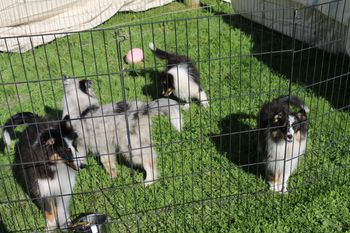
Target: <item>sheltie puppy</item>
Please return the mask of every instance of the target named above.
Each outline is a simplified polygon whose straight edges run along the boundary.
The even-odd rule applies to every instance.
[[[63,108],[63,116],[69,114],[71,118],[72,127],[78,133],[77,144],[78,150],[82,157],[86,157],[88,151],[100,156],[101,161],[106,170],[112,178],[116,177],[116,153],[117,151],[133,164],[142,166],[146,172],[145,185],[151,184],[158,176],[156,165],[157,154],[152,145],[151,132],[151,115],[168,115],[171,123],[179,132],[182,127],[182,119],[178,104],[175,100],[161,98],[148,103],[137,101],[131,101],[112,103],[101,106],[92,89],[92,81],[88,80],[76,80],[68,77],[64,81],[64,90],[65,94],[62,102]]]
[[[192,98],[199,100],[201,105],[204,107],[208,107],[209,105],[208,99],[206,93],[202,88],[200,84],[200,76],[198,71],[193,63],[190,58],[182,55],[178,55],[166,52],[155,47],[154,43],[150,42],[149,47],[156,57],[167,60],[167,67],[164,73],[161,77],[161,82],[163,86],[162,94],[165,96],[170,96],[172,93],[178,98],[186,103],[184,107],[186,110],[189,106],[189,103]]]
[[[266,161],[266,173],[268,182],[271,190],[282,192],[287,192],[288,179],[297,168],[300,156],[305,154],[307,138],[307,116],[306,114],[309,110],[301,99],[295,96],[281,96],[264,105],[259,112],[257,125],[259,130],[258,145],[258,151],[264,154]],[[291,111],[292,106],[298,107],[299,111]]]
[[[63,228],[67,227],[67,220],[71,217],[68,209],[75,180],[76,171],[81,167],[78,160],[79,154],[76,149],[74,142],[76,135],[70,127],[66,117],[61,123],[50,123],[46,118],[40,117],[35,114],[28,112],[23,112],[12,116],[4,125],[3,137],[5,144],[9,145],[11,142],[11,137],[14,133],[15,128],[21,124],[29,124],[24,130],[19,139],[13,169],[15,177],[19,178],[24,190],[39,206],[44,213],[47,225],[47,232],[55,229],[58,227]]]

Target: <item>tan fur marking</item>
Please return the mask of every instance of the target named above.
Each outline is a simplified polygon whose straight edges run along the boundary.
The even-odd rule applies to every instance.
[[[45,143],[45,145],[53,145],[55,143],[55,139],[52,137],[53,138],[49,138]]]
[[[276,173],[276,174],[268,176],[268,180],[272,182],[274,185],[274,186],[282,184],[281,183],[281,179],[282,177],[280,173]]]
[[[45,217],[48,223],[49,222],[51,224],[55,223],[56,222],[56,218],[57,212],[56,206],[53,201],[50,201],[51,211],[52,212],[45,211]]]
[[[167,88],[169,89],[163,90],[162,94],[165,96],[170,96],[172,94],[173,90],[172,88]]]
[[[64,161],[66,165],[74,170],[78,171],[79,170],[76,165],[73,161]]]
[[[59,154],[55,153],[54,154],[50,156],[50,161],[57,163],[59,163],[63,162],[63,160],[61,156]]]
[[[111,178],[115,178],[117,176],[116,173],[116,169],[115,168],[111,168],[110,172],[111,170],[110,174]]]
[[[47,221],[51,222],[55,221],[55,216],[54,212],[49,212],[45,211],[45,217],[47,220]]]
[[[156,166],[156,162],[151,160],[149,160],[148,163],[150,167],[154,168]]]
[[[278,174],[275,174],[275,177],[274,184],[277,185],[281,184],[281,180],[282,176],[280,173],[276,173]]]
[[[294,137],[297,142],[301,142],[302,138],[302,136],[300,132],[301,131],[297,131],[294,136]]]
[[[115,166],[113,169],[113,167],[110,163],[113,161],[106,160],[101,163],[104,165],[104,166],[107,172],[110,176],[111,178],[115,178],[116,176],[116,170]]]

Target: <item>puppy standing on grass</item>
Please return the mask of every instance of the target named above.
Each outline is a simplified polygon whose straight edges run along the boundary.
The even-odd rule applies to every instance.
[[[103,165],[112,178],[116,176],[116,154],[117,149],[127,160],[136,165],[141,165],[146,171],[145,185],[151,184],[159,176],[156,167],[156,159],[157,155],[153,148],[150,131],[151,121],[151,115],[168,115],[173,126],[179,131],[182,129],[182,120],[177,101],[164,98],[152,101],[147,104],[140,101],[133,101],[114,103],[101,106],[91,88],[92,81],[88,80],[78,80],[67,78],[64,82],[64,87],[65,95],[63,101],[63,115],[69,114],[72,120],[72,126],[78,135],[77,144],[80,153],[84,158],[89,151],[100,156]]]
[[[209,107],[209,104],[206,93],[205,93],[200,84],[200,77],[199,73],[190,58],[180,55],[172,54],[165,51],[159,49],[155,47],[154,43],[150,42],[149,47],[156,57],[167,60],[167,67],[165,71],[165,74],[161,76],[161,81],[163,85],[163,90],[162,94],[165,96],[170,96],[172,93],[181,100],[186,102],[185,107],[186,109],[189,108],[189,103],[192,98],[199,100],[201,105],[205,107]]]
[[[288,179],[297,168],[299,160],[299,156],[305,154],[307,137],[307,116],[306,114],[309,110],[301,99],[295,96],[281,96],[264,105],[260,110],[257,123],[259,131],[258,151],[264,153],[266,160],[266,170],[268,182],[271,190],[282,192],[287,192]],[[301,109],[297,112],[289,111],[291,110],[288,106],[289,103]]]
[[[73,143],[77,135],[74,132],[68,125],[68,122],[56,123],[49,123],[47,119],[40,117],[35,114],[28,112],[23,112],[12,116],[4,125],[3,137],[5,144],[9,145],[11,142],[11,138],[17,125],[27,123],[33,123],[24,130],[18,142],[18,150],[15,159],[14,171],[16,176],[23,181],[24,191],[37,201],[41,209],[45,215],[48,231],[54,230],[58,226],[65,229],[68,225],[67,221],[70,216],[68,209],[72,192],[75,182],[76,171],[80,169],[81,165],[77,159],[79,155]]]

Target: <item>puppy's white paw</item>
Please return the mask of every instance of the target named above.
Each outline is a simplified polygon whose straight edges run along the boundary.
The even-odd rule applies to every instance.
[[[189,103],[187,103],[183,105],[182,108],[182,109],[186,111],[189,110],[190,106]]]
[[[48,221],[47,219],[46,228],[46,232],[53,232],[57,229],[57,225],[55,220],[53,221]]]
[[[278,184],[276,185],[275,183],[269,182],[269,186],[271,191],[274,191],[280,193],[288,193],[288,191],[286,185]]]
[[[206,108],[210,106],[208,101],[204,101],[202,102],[201,103],[201,107],[202,105],[205,109]]]
[[[146,187],[154,183],[156,181],[154,180],[147,180],[149,181],[145,180],[143,182],[143,186]]]

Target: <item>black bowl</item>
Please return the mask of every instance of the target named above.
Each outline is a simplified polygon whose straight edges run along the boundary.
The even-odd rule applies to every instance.
[[[105,227],[108,220],[107,215],[103,214],[95,213],[87,213],[89,214],[84,214],[79,216],[75,219],[72,222],[69,227],[69,228],[72,232],[79,233],[102,233],[107,232]]]

